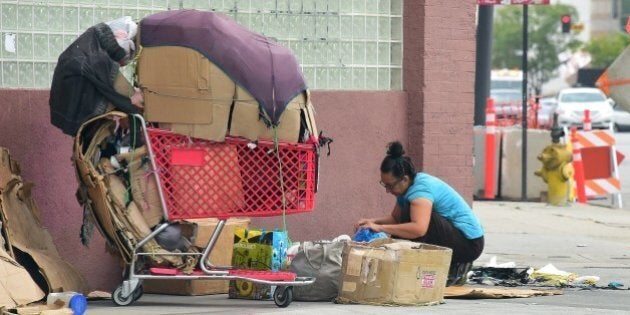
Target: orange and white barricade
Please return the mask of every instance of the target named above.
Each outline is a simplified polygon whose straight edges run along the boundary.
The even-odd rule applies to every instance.
[[[612,205],[621,208],[622,204],[621,187],[615,145],[616,143],[613,131],[607,128],[607,130],[579,131],[575,133],[576,139],[574,143],[574,149],[580,150],[584,174],[584,180],[582,184],[577,180],[578,190],[580,189],[579,185],[584,185],[584,191],[587,198],[591,198],[603,196],[611,196]]]
[[[487,98],[486,119],[486,126],[485,149],[485,165],[484,198],[489,199],[495,199],[495,180],[496,176],[495,171],[495,155],[496,149],[495,145],[496,129],[496,116],[494,102],[492,98]]]

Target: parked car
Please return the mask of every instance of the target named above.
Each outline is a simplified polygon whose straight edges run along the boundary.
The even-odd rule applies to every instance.
[[[537,115],[538,125],[541,127],[550,128],[553,124],[553,113],[555,112],[557,105],[557,101],[555,97],[547,97],[539,99],[538,117]]]
[[[593,128],[609,128],[613,120],[613,107],[614,103],[611,99],[607,99],[604,93],[600,90],[596,88],[568,88],[563,90],[559,93],[556,111],[558,114],[558,121],[560,126],[575,126],[582,127],[584,116],[584,110],[590,110],[591,123]]]
[[[522,108],[522,95],[521,90],[517,89],[490,89],[490,96],[494,101],[495,106],[495,110],[497,117],[514,117],[520,115]]]
[[[630,129],[630,113],[622,108],[618,106],[617,105],[614,109],[613,115],[614,127],[615,131],[629,131]]]

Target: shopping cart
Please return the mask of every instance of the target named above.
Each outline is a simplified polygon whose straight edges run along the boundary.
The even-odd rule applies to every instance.
[[[230,266],[213,266],[208,259],[229,217],[239,217],[275,216],[312,211],[314,207],[317,175],[316,164],[317,157],[316,144],[278,144],[268,141],[251,142],[244,139],[227,137],[223,143],[191,138],[162,129],[148,127],[141,115],[134,115],[141,123],[152,169],[156,180],[164,214],[165,222],[157,226],[153,232],[137,243],[123,281],[115,290],[112,297],[115,304],[121,306],[129,305],[140,298],[143,292],[142,283],[143,279],[187,279],[239,280],[275,286],[272,298],[277,306],[286,307],[293,301],[292,287],[311,284],[316,280],[311,277],[297,277],[295,273],[280,271],[267,271],[236,269]],[[194,271],[185,273],[175,268],[142,268],[142,257],[157,254],[143,251],[143,246],[163,231],[174,221],[195,218],[215,218],[220,219],[205,248],[199,253],[169,253],[164,255],[198,255],[198,265]]]

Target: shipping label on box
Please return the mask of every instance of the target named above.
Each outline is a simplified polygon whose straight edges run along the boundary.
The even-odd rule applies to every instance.
[[[237,227],[234,234],[235,240],[232,261],[233,266],[247,269],[270,270],[277,271],[283,269],[287,256],[287,244],[288,240],[286,232],[280,231],[270,231],[251,229],[249,230],[245,228]]]
[[[344,303],[392,305],[419,305],[436,304],[442,302],[452,253],[452,249],[432,245],[407,241],[387,239],[370,242],[369,244],[349,242],[344,246],[341,282],[338,301]]]

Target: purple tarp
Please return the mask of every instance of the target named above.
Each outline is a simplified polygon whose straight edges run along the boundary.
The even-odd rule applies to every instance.
[[[288,49],[261,35],[246,29],[227,16],[213,12],[190,10],[173,10],[147,16],[140,23],[140,44],[147,47],[156,46],[183,46],[197,50],[218,66],[239,85],[248,91],[259,103],[261,109],[265,111],[272,125],[277,125],[281,115],[290,100],[300,93],[306,90],[306,84],[298,63],[292,52]]]

